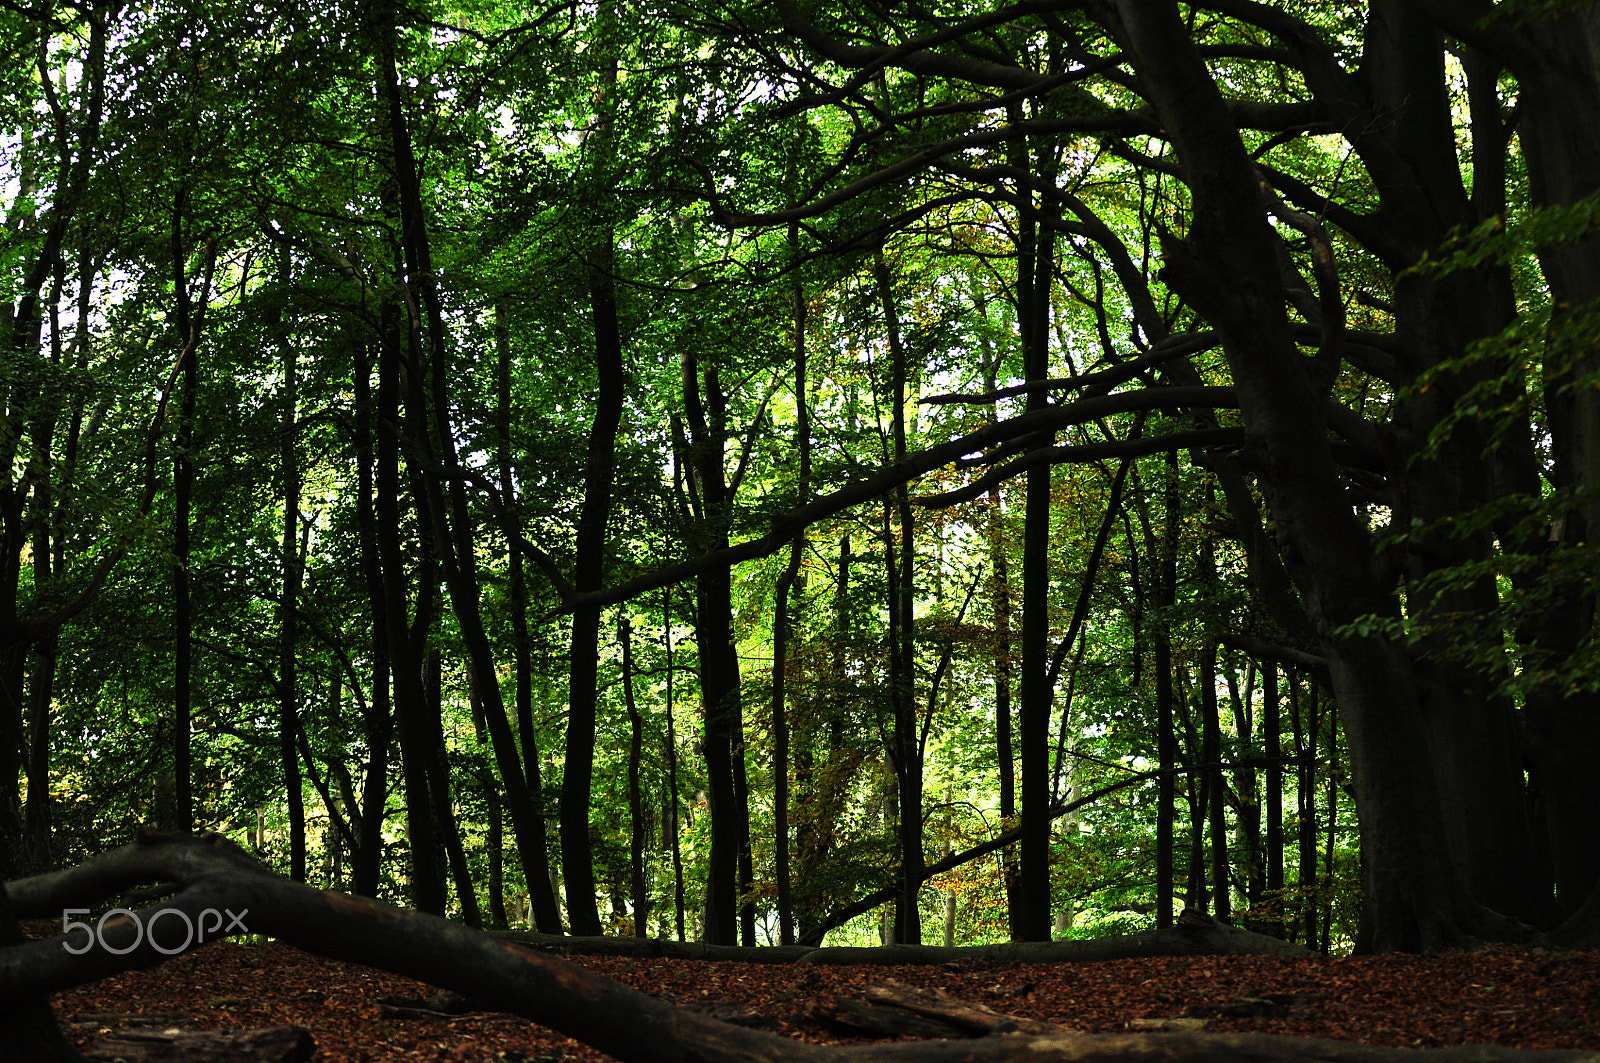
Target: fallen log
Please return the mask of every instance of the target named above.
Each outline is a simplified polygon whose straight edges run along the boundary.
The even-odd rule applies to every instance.
[[[234,1063],[246,1059],[254,1063],[307,1063],[312,1057],[316,1047],[308,1031],[295,1025],[251,1030],[227,1030],[195,1031],[172,1029],[132,1029],[101,1036],[88,1052],[88,1059],[127,1063]]]
[[[0,945],[0,1002],[50,993],[131,969],[155,966],[168,958],[174,942],[152,940],[157,912],[184,915],[161,923],[167,929],[198,924],[203,913],[224,910],[240,914],[236,933],[267,934],[308,951],[413,977],[571,1036],[625,1063],[1224,1063],[1290,1063],[1600,1063],[1600,1052],[1527,1050],[1484,1046],[1413,1050],[1269,1035],[1167,1033],[1012,1035],[950,1041],[833,1047],[794,1041],[779,1034],[737,1026],[672,1005],[551,955],[504,942],[445,919],[303,885],[276,875],[236,848],[210,839],[148,837],[139,844],[105,853],[73,869],[19,882],[12,898],[18,916],[37,916],[93,905],[96,899],[149,881],[175,881],[181,887],[161,908],[145,909],[96,923],[97,948],[70,954],[62,936]],[[46,1058],[13,1035],[9,1047],[24,1052],[15,1059]]]
[[[1191,924],[1091,939],[1008,943],[974,946],[891,945],[885,946],[771,946],[747,947],[680,942],[646,938],[572,937],[524,931],[494,931],[495,938],[547,952],[767,964],[800,963],[856,965],[898,965],[964,963],[1009,964],[1090,962],[1157,956],[1208,955],[1255,955],[1303,958],[1314,954],[1304,946],[1202,917]]]
[[[862,965],[936,964],[974,962],[1009,964],[1095,962],[1142,957],[1196,955],[1256,955],[1301,958],[1314,954],[1303,946],[1208,919],[1194,924],[1091,939],[1042,942],[1015,942],[978,946],[953,947],[902,945],[867,947],[836,946],[815,949],[796,961],[802,963]]]
[[[1007,1014],[983,1005],[960,1000],[938,989],[918,988],[894,981],[887,981],[866,987],[862,1000],[841,999],[834,1003],[841,1015],[837,1020],[860,1029],[885,1035],[914,1035],[944,1037],[981,1037],[996,1033],[1053,1036],[1080,1032],[1053,1023]]]

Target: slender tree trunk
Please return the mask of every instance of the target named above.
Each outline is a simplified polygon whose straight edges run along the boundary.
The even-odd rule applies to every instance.
[[[920,893],[925,855],[923,850],[922,819],[923,770],[915,689],[914,570],[914,519],[906,485],[896,488],[892,502],[898,538],[885,511],[886,548],[889,560],[889,687],[894,720],[889,756],[897,787],[900,898],[896,906],[896,942],[903,944],[921,944]],[[893,282],[881,245],[874,250],[874,272],[883,311],[891,361],[891,437],[894,461],[903,461],[907,453],[906,398],[908,367],[893,290]]]
[[[1202,763],[1203,747],[1196,724],[1201,711],[1191,693],[1187,669],[1180,666],[1176,673],[1177,687],[1175,701],[1178,725],[1182,732],[1182,751],[1181,766],[1186,769],[1182,777],[1188,812],[1188,856],[1186,875],[1185,907],[1200,911],[1208,909],[1208,888],[1205,857],[1206,813],[1210,796],[1210,775],[1202,770],[1192,770]]]
[[[280,754],[290,822],[290,877],[296,881],[305,881],[307,866],[304,801],[295,737],[298,730],[297,610],[302,582],[299,525],[300,479],[298,457],[297,347],[286,323],[280,321],[280,344],[283,378],[283,402],[280,471],[283,496],[282,551],[282,603],[280,607],[279,680],[279,703]],[[289,281],[288,251],[280,251],[279,282],[286,289]]]
[[[630,741],[627,773],[628,797],[630,817],[630,882],[635,937],[648,937],[649,896],[646,888],[644,854],[647,830],[640,775],[642,767],[643,721],[634,697],[631,623],[625,614],[619,618],[619,636],[622,658],[621,664],[625,706],[630,725]]]
[[[1243,855],[1243,894],[1247,909],[1258,911],[1262,901],[1263,867],[1261,832],[1261,811],[1257,789],[1257,769],[1251,767],[1235,769],[1232,786],[1236,801],[1236,832]],[[1252,701],[1255,690],[1255,664],[1249,663],[1242,698],[1239,688],[1236,669],[1225,664],[1229,698],[1235,724],[1237,758],[1242,761],[1253,758],[1256,724]],[[1255,929],[1260,917],[1253,917],[1246,929]]]
[[[191,510],[195,478],[193,455],[195,412],[198,390],[198,335],[202,327],[215,255],[214,241],[207,239],[205,274],[199,307],[193,305],[187,273],[188,249],[183,226],[188,193],[186,185],[180,187],[173,215],[172,249],[176,303],[176,324],[180,344],[189,351],[184,360],[174,462],[173,590],[175,619],[173,757],[175,792],[172,827],[181,834],[193,831],[193,810],[191,749],[193,618],[190,584]],[[300,870],[303,878],[303,856]]]
[[[1265,804],[1266,828],[1264,841],[1266,862],[1266,891],[1273,917],[1269,922],[1268,932],[1282,935],[1286,929],[1282,915],[1284,908],[1284,853],[1282,792],[1283,770],[1278,760],[1282,755],[1281,718],[1278,665],[1267,659],[1263,663],[1263,703],[1264,755],[1269,760],[1265,772]]]
[[[509,544],[509,601],[512,627],[517,729],[521,750],[521,764],[534,827],[516,841],[527,875],[526,879],[533,922],[540,933],[561,934],[562,928],[556,894],[551,882],[551,866],[545,827],[545,809],[537,734],[532,705],[533,681],[526,581],[520,539],[513,536]],[[518,494],[513,473],[511,344],[504,301],[495,302],[495,330],[497,357],[497,397],[496,420],[499,433],[500,490],[506,506],[514,505]]]
[[[1016,816],[1015,777],[1016,772],[1012,741],[1012,638],[1011,627],[1012,611],[1009,569],[1009,552],[1004,541],[1002,499],[998,485],[990,489],[986,518],[992,568],[994,633],[995,645],[993,650],[996,735],[1001,820],[1003,824],[1012,824]],[[1012,847],[1001,852],[1001,865],[1007,904],[1010,937],[1017,940],[1020,909],[1016,894],[1016,853]],[[988,390],[995,390],[992,377]]]
[[[671,852],[674,880],[674,900],[677,941],[686,941],[685,912],[685,893],[679,822],[680,801],[678,777],[678,760],[674,718],[674,680],[671,593],[672,587],[663,588],[663,628],[666,669],[665,698],[666,730],[666,758],[668,770]]]
[[[1167,481],[1164,488],[1163,533],[1158,557],[1154,656],[1159,764],[1163,774],[1158,782],[1156,883],[1157,927],[1163,929],[1173,925],[1174,875],[1175,779],[1173,773],[1178,759],[1174,717],[1171,642],[1171,613],[1175,599],[1177,559],[1178,490],[1175,454],[1167,452]]]
[[[414,490],[422,523],[430,529],[466,654],[470,680],[480,699],[520,850],[531,854],[534,847],[520,842],[544,826],[535,815],[498,681],[498,673],[481,612],[472,516],[462,478],[454,474],[458,462],[449,401],[449,373],[445,318],[438,291],[416,161],[402,108],[391,23],[380,51],[403,233],[404,275],[416,281],[406,289],[412,305],[421,312],[411,315],[409,335],[413,361],[407,387],[407,422],[415,426],[411,441],[424,474],[414,477]],[[447,489],[441,486],[436,469],[451,470]],[[524,856],[524,873],[531,879],[537,872]],[[597,914],[592,923],[598,934]],[[425,388],[423,368],[428,370]]]
[[[562,866],[569,918],[574,935],[596,935],[602,932],[595,896],[594,872],[589,826],[596,718],[600,616],[599,608],[582,608],[572,613],[569,710],[561,799]],[[621,421],[624,383],[621,341],[618,326],[612,270],[612,242],[608,233],[591,263],[590,290],[594,324],[599,391],[586,457],[584,502],[579,519],[575,582],[578,591],[596,590],[602,585],[606,526],[611,507],[616,437]]]
[[[1225,794],[1227,782],[1221,766],[1222,756],[1219,711],[1215,689],[1216,643],[1208,640],[1202,656],[1200,703],[1205,734],[1203,758],[1209,783],[1209,799],[1207,803],[1210,843],[1212,902],[1211,914],[1221,921],[1232,921],[1228,844],[1225,816]],[[1203,551],[1209,554],[1209,544]]]
[[[1308,681],[1303,707],[1294,713],[1297,750],[1303,759],[1298,773],[1297,803],[1298,814],[1300,920],[1305,936],[1303,944],[1314,949],[1318,947],[1317,937],[1319,892],[1317,887],[1316,764],[1318,737],[1320,727],[1317,686]],[[1296,684],[1291,683],[1291,706],[1295,703]]]
[[[453,804],[453,790],[443,720],[443,656],[436,647],[425,652],[422,664],[426,702],[428,791],[432,804],[433,818],[444,846],[449,870],[457,895],[462,916],[467,925],[480,929],[482,921],[475,888],[472,881]]]
[[[371,382],[372,364],[364,348],[358,348],[354,365],[355,449],[357,461],[357,487],[356,510],[362,570],[368,597],[371,669],[370,692],[364,707],[363,729],[368,749],[368,760],[362,788],[360,837],[353,858],[353,890],[358,895],[375,897],[379,886],[383,848],[383,822],[387,804],[389,749],[395,729],[390,697],[389,643],[386,628],[385,586],[374,509],[374,463],[373,440],[375,418]]]
[[[1022,568],[1021,677],[1018,702],[1018,740],[1021,781],[1021,832],[1018,907],[1015,936],[1019,940],[1050,940],[1051,900],[1049,853],[1051,830],[1049,733],[1051,692],[1048,676],[1051,466],[1041,463],[1026,470]],[[1025,185],[1020,191],[1017,260],[1017,310],[1025,381],[1041,382],[1048,377],[1049,360],[1048,343],[1054,264],[1053,229],[1037,225],[1031,193]],[[1027,138],[1018,138],[1011,144],[1014,161],[1032,170]],[[1025,408],[1031,412],[1049,405],[1048,393],[1041,388],[1030,389]],[[1011,104],[1007,114],[1013,125],[1019,125],[1024,113],[1020,104]],[[1046,438],[1037,445],[1047,448],[1054,440]]]
[[[400,491],[402,397],[422,357],[415,328],[402,326],[402,292],[387,297],[380,309],[374,504],[376,539],[383,580],[384,633],[391,670],[392,696],[405,793],[407,831],[412,867],[409,884],[416,909],[443,916],[447,901],[446,872],[428,790],[425,719],[426,703],[421,681],[420,646],[414,644],[407,616],[412,579],[408,577],[402,546]],[[372,27],[379,68],[377,89],[380,102],[378,120],[391,155],[392,168],[380,187],[380,206],[396,231],[410,234],[414,224],[403,172],[411,148],[404,122],[394,55],[397,30],[391,16]],[[422,614],[431,609],[433,565],[426,556],[417,569],[417,629],[424,633],[432,626]],[[418,276],[402,247],[392,267],[395,278]],[[426,421],[410,410],[405,420],[408,437],[427,432]],[[408,289],[406,311],[413,311],[415,295]],[[425,499],[412,497],[419,515]]]
[[[1322,922],[1320,939],[1324,952],[1331,951],[1331,932],[1334,892],[1334,861],[1337,821],[1337,796],[1339,787],[1337,738],[1338,734],[1338,714],[1330,710],[1327,714],[1329,731],[1327,745],[1329,765],[1328,774],[1327,829],[1322,898]]]
[[[794,944],[795,936],[789,845],[790,731],[785,705],[789,646],[793,625],[790,596],[797,586],[803,596],[805,582],[799,578],[806,540],[804,531],[791,544],[789,559],[774,592],[772,721],[774,750],[773,778],[774,794],[774,853],[780,945]],[[811,451],[810,416],[807,388],[807,306],[799,270],[794,275],[792,298],[793,308],[796,422],[796,444],[799,458],[798,491],[800,498],[809,496]],[[789,230],[790,255],[798,259],[798,223],[791,223]]]
[[[731,623],[731,572],[724,566],[696,576],[696,638],[699,651],[702,698],[705,709],[704,739],[712,836],[706,893],[706,942],[712,944],[734,944],[738,930],[740,857],[748,847],[747,810],[739,805],[736,758],[744,756],[737,742],[741,731],[740,672]],[[700,370],[692,354],[686,353],[683,362],[683,389],[692,439],[695,483],[703,516],[702,545],[709,550],[728,545],[727,521],[731,498],[724,472],[723,451],[726,438],[726,403],[715,366]]]

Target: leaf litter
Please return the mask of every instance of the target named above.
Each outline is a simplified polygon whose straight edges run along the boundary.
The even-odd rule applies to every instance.
[[[1204,1025],[1205,1030],[1289,1034],[1392,1046],[1433,1047],[1462,1044],[1600,1049],[1600,952],[1490,947],[1478,951],[1348,958],[1170,957],[1067,964],[999,965],[976,961],[920,966],[769,965],[646,958],[574,956],[572,961],[679,1005],[816,1043],[864,1043],[870,1039],[838,1022],[838,1000],[861,1001],[869,987],[891,980],[1019,1016],[1093,1033]],[[67,1035],[86,1048],[104,1031],[141,1022],[199,1030],[294,1025],[307,1027],[318,1046],[315,1060],[369,1063],[421,1059],[555,1063],[607,1059],[601,1053],[519,1017],[469,1009],[469,1003],[411,979],[312,955],[285,945],[224,942],[175,957],[155,969],[126,973],[55,996],[54,1006]]]

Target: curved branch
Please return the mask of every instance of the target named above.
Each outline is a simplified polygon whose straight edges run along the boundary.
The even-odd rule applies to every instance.
[[[765,556],[786,545],[804,528],[852,507],[878,498],[891,489],[970,454],[1022,435],[1043,431],[1053,431],[1109,415],[1158,408],[1238,408],[1233,388],[1197,386],[1148,388],[1082,400],[1032,411],[989,425],[944,444],[910,455],[868,476],[772,518],[767,531],[761,536],[672,565],[604,590],[586,593],[563,593],[563,611],[614,604],[650,590],[673,584],[706,571]]]
[[[912,499],[916,504],[928,508],[942,508],[973,500],[1000,483],[1038,465],[1088,461],[1111,457],[1134,457],[1174,450],[1214,447],[1236,447],[1245,443],[1245,430],[1241,427],[1218,427],[1168,433],[1156,436],[1122,440],[1107,440],[1096,443],[1057,446],[1029,452],[1004,465],[994,469],[961,488],[935,495]]]

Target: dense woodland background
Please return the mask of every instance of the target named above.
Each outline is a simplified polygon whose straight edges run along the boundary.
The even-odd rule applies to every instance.
[[[1600,302],[1600,18],[1591,2],[1376,0],[1370,4],[1025,0],[1011,5],[563,4],[42,1],[0,4],[4,282],[0,513],[0,780],[0,879],[70,863],[125,841],[137,826],[225,832],[295,877],[481,923],[736,942],[1029,940],[1169,924],[1185,906],[1331,950],[1429,949],[1471,937],[1592,939],[1600,925],[1594,524],[1600,520]]]

